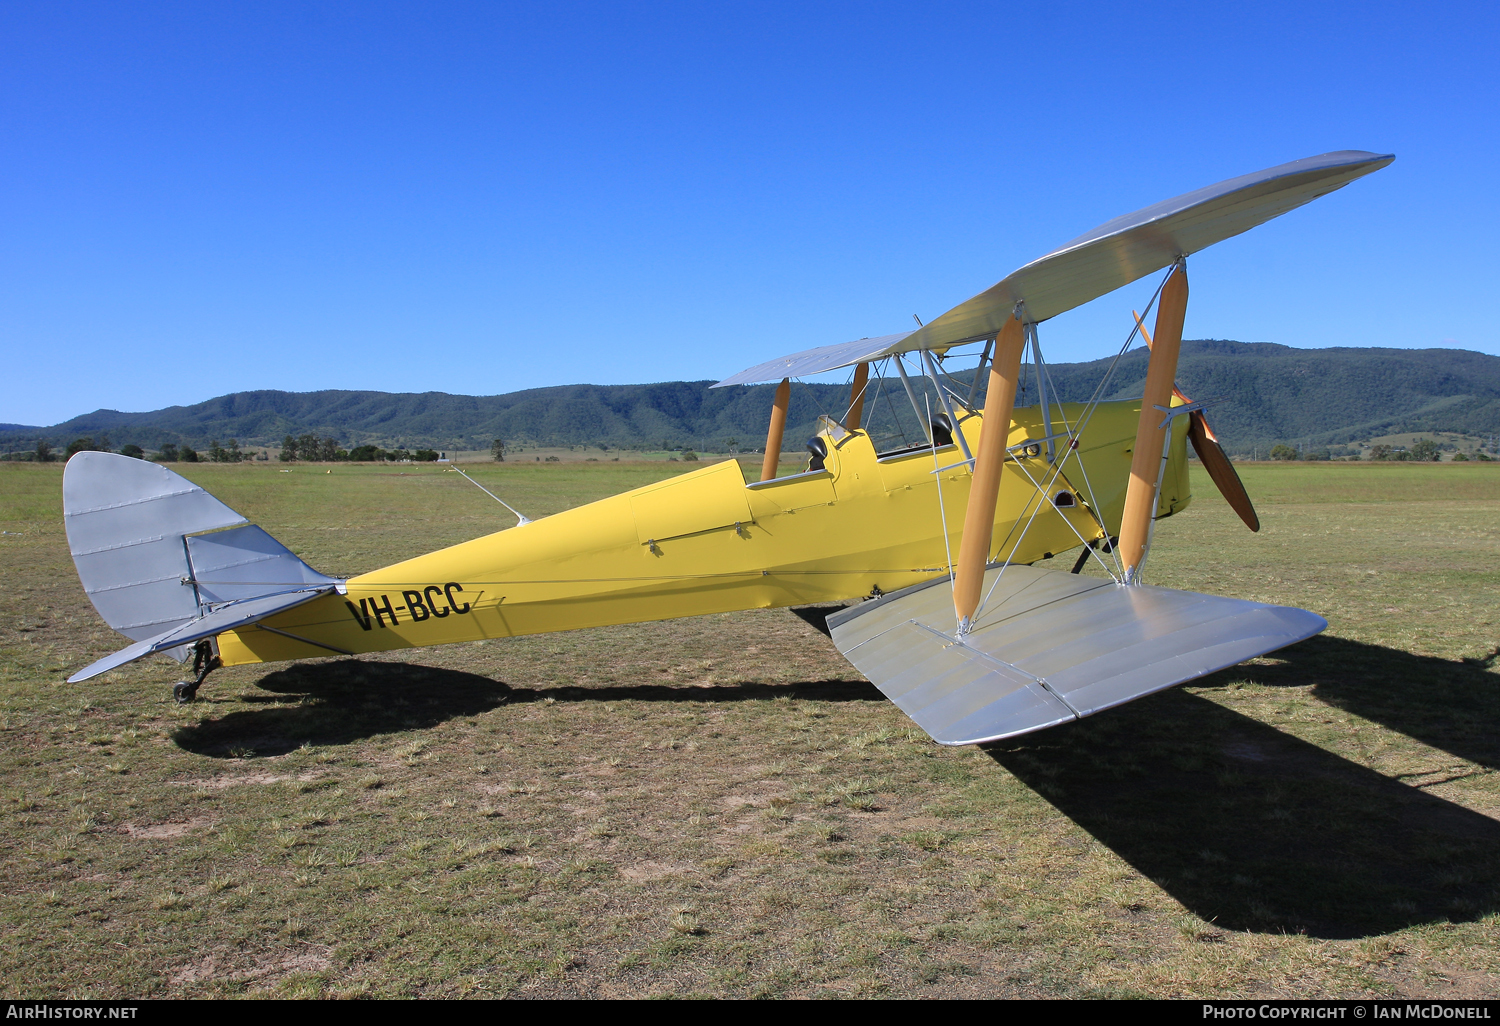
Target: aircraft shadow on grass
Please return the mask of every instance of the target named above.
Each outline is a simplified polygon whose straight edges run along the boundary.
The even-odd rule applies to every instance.
[[[1388,933],[1414,924],[1473,921],[1500,909],[1500,822],[1422,790],[1423,786],[1475,772],[1437,757],[1428,773],[1406,780],[1389,777],[1193,693],[1175,689],[1082,722],[991,746],[990,756],[1199,917],[1224,929],[1348,938]],[[1247,679],[1273,686],[1312,686],[1316,698],[1486,768],[1499,760],[1500,681],[1483,660],[1457,662],[1321,636],[1279,652],[1269,665],[1239,666],[1196,683],[1213,687]]]
[[[259,757],[281,756],[305,744],[315,746],[345,744],[384,734],[431,727],[454,718],[479,715],[503,705],[552,700],[559,702],[730,702],[803,697],[832,702],[885,700],[875,687],[863,681],[826,680],[773,685],[747,682],[706,686],[647,684],[598,687],[515,687],[477,674],[400,662],[342,660],[325,663],[297,663],[262,677],[256,684],[265,693],[242,695],[237,700],[262,707],[236,711],[176,730],[173,738],[181,748],[208,757],[229,758],[252,752]]]
[[[1191,692],[1174,689],[1075,724],[989,747],[990,756],[1195,914],[1222,929],[1347,938],[1382,934],[1420,923],[1473,921],[1500,909],[1500,822],[1424,791],[1422,786],[1474,772],[1472,766],[1439,765],[1409,782],[1383,775]],[[779,685],[745,683],[708,686],[513,687],[479,675],[400,662],[342,661],[288,666],[259,680],[263,693],[240,698],[265,707],[209,719],[175,734],[180,747],[210,757],[281,755],[303,745],[343,744],[546,698],[558,701],[746,701],[788,696],[830,701],[884,701],[869,683],[830,680]],[[1312,686],[1313,696],[1472,764],[1500,766],[1500,681],[1484,660],[1457,662],[1321,636],[1279,652],[1274,659],[1212,675],[1194,686],[1223,688],[1243,679],[1270,686]]]

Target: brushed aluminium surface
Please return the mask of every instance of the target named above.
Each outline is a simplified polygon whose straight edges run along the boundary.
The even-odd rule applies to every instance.
[[[773,360],[725,379],[720,385],[745,384],[820,373],[856,363],[920,349],[936,349],[964,341],[993,337],[1020,301],[1025,303],[1027,319],[1039,323],[1172,264],[1175,260],[1243,232],[1331,192],[1392,162],[1395,156],[1358,151],[1338,151],[1291,162],[1207,186],[1111,220],[1013,272],[1000,282],[914,331],[886,337],[890,342],[880,351],[866,351],[860,343],[883,341],[878,339],[821,347]]]
[[[341,583],[314,570],[260,527],[252,524],[186,538],[189,562],[201,601],[206,605],[243,600],[305,587],[310,585],[331,586]]]
[[[203,616],[178,625],[154,637],[138,641],[99,660],[69,677],[67,683],[80,682],[154,653],[162,653],[220,633],[249,625],[267,617],[302,604],[334,589],[329,584],[298,591],[242,600],[224,605]]]
[[[181,582],[190,575],[183,535],[246,523],[245,518],[195,484],[160,465],[112,453],[78,452],[68,461],[63,474],[64,519],[69,545],[81,583],[102,619],[119,632],[139,642],[200,615],[200,604],[193,588]]]
[[[861,362],[876,354],[883,354],[913,332],[903,332],[895,334],[818,347],[762,363],[718,382],[713,388],[781,380],[788,377],[802,377]]]
[[[1001,579],[964,641],[955,640],[952,588],[944,578],[830,615],[828,622],[835,644],[860,671],[939,743],[950,745],[982,743],[1029,732],[1095,713],[1311,637],[1326,627],[1326,620],[1304,610],[1149,586],[1131,586],[1023,565],[987,570],[984,591]]]
[[[69,679],[81,680],[156,652],[182,652],[182,645],[258,620],[337,588],[341,582],[315,571],[264,531],[196,485],[164,467],[118,454],[82,451],[70,459],[64,471],[64,517],[69,545],[83,588],[106,624],[138,643],[104,658]]]

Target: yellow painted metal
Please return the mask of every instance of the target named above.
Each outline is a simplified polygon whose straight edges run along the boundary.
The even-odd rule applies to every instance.
[[[1154,340],[1151,345],[1145,389],[1137,430],[1125,508],[1120,531],[1118,549],[1127,581],[1135,581],[1149,543],[1152,520],[1157,509],[1156,492],[1166,432],[1160,425],[1165,415],[1155,407],[1174,406],[1174,383],[1189,292],[1185,260],[1166,279],[1160,295]]]
[[[1006,453],[1006,440],[997,432],[981,433],[955,574],[953,592],[955,609],[960,632],[965,632],[980,602],[980,592],[993,536],[993,528]],[[985,412],[986,422],[1009,423],[1012,417],[1026,335],[1023,323],[1013,315],[998,333],[990,373]],[[1022,477],[1016,484],[1031,486]]]
[[[869,372],[869,363],[859,363],[855,369],[851,386],[851,395],[849,411],[845,419],[845,426],[847,430],[854,431],[859,429],[861,423],[863,407]]]
[[[766,481],[773,479],[777,476],[779,459],[784,436],[784,432],[790,393],[789,378],[784,378],[779,385],[775,394],[762,467],[761,480]]]
[[[865,433],[828,431],[825,470],[746,485],[739,463],[730,460],[352,578],[344,595],[329,595],[265,620],[266,631],[252,626],[218,636],[221,659],[228,665],[327,656],[328,650],[296,638],[356,654],[755,608],[841,601],[893,590],[949,573],[946,551],[962,548],[963,518],[973,477],[954,446],[880,457]],[[1095,517],[1113,534],[1123,509],[1138,402],[1101,404],[1090,421],[1081,445],[1098,508],[1064,476],[1046,496],[1029,487],[1003,489],[993,522],[999,557],[1030,563],[1105,535]],[[1161,516],[1183,508],[1188,501],[1185,428],[1174,433],[1173,458],[1160,499]],[[1043,435],[1039,409],[1016,409],[1006,441],[1011,447]],[[1014,465],[1039,481],[1046,480],[1046,461],[1022,456]],[[1055,403],[1052,414],[1076,422],[1081,405]],[[1058,509],[1054,493],[1065,488],[1079,497],[1077,505]],[[982,433],[982,416],[959,408],[959,418]],[[1019,546],[1017,524],[1034,520]],[[937,487],[942,487],[946,519],[940,514]]]

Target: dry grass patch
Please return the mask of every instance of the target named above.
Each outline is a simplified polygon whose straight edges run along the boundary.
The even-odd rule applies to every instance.
[[[1154,582],[1303,605],[1329,616],[1330,632],[1311,642],[1081,723],[985,751],[936,747],[800,620],[777,610],[368,657],[220,670],[192,707],[170,703],[171,663],[137,664],[79,688],[60,683],[68,672],[116,646],[77,587],[62,535],[55,467],[0,468],[0,562],[0,797],[9,817],[0,841],[0,976],[6,996],[973,996],[1485,996],[1494,992],[1500,884],[1496,579],[1500,579],[1499,472],[1449,464],[1427,467],[1246,467],[1266,528],[1250,537],[1212,496],[1159,526]],[[487,499],[438,474],[261,475],[260,468],[200,467],[189,472],[324,570],[352,574],[496,527]],[[528,513],[555,510],[669,473],[664,466],[556,465],[488,471]],[[350,507],[378,511],[360,533],[336,521]]]

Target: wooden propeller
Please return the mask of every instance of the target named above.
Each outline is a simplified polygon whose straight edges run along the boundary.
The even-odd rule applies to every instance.
[[[1260,523],[1252,502],[1229,458],[1209,426],[1202,410],[1196,410],[1189,414],[1188,436],[1203,465],[1227,502],[1252,532],[1258,532]],[[1149,349],[1153,344],[1152,339],[1140,315],[1131,310],[1141,334]],[[1184,403],[1192,401],[1174,384],[1173,394]]]

